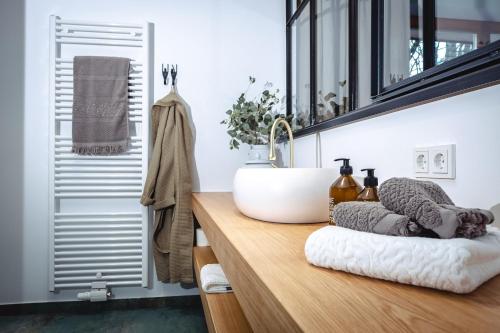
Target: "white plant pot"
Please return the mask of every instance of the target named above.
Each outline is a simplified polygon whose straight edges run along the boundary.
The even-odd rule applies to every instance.
[[[268,158],[269,154],[269,145],[265,144],[261,144],[263,145],[250,145],[250,149],[248,153],[248,159],[245,163],[247,167],[269,167],[271,166],[270,162]]]

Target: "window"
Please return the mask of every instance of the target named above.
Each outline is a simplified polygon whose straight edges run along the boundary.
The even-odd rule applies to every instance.
[[[429,100],[458,93],[500,81],[500,1],[489,0],[287,0],[287,112],[294,115],[293,126],[296,136],[309,133]]]
[[[298,16],[291,25],[291,47],[292,51],[291,56],[292,78],[291,87],[292,104],[294,112],[293,125],[293,129],[302,129],[310,126],[312,122],[311,113],[311,70],[310,66],[311,62],[310,17],[309,3],[305,3],[304,9],[300,12]]]

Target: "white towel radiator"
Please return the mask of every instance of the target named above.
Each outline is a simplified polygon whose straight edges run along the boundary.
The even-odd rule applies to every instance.
[[[148,286],[148,209],[140,205],[139,200],[147,173],[149,130],[148,116],[151,99],[150,86],[152,55],[151,24],[119,24],[66,20],[51,15],[50,20],[50,76],[49,107],[50,121],[49,174],[50,267],[49,290],[90,288],[94,281],[105,281],[107,286]],[[117,56],[130,57],[132,66],[129,83],[129,113],[131,140],[131,147],[125,154],[111,156],[81,156],[71,153],[72,85],[72,72],[73,58],[77,55]]]

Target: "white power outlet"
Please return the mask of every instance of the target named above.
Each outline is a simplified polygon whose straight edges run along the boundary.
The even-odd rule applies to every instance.
[[[418,178],[434,178],[455,179],[455,144],[450,145],[446,145],[426,147],[421,147],[415,148],[414,158],[415,172],[415,176]]]
[[[428,173],[429,167],[428,169],[429,153],[427,150],[422,150],[416,149],[414,155],[414,167],[415,173]]]

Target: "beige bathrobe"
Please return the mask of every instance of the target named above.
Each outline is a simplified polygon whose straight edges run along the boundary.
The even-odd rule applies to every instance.
[[[142,205],[152,205],[154,210],[153,253],[158,280],[173,283],[179,282],[186,283],[193,283],[192,252],[193,243],[192,192],[192,181],[191,177],[193,148],[193,139],[185,104],[180,96],[173,90],[170,94],[155,103],[152,109],[152,123],[154,145],[153,152],[141,201]]]

